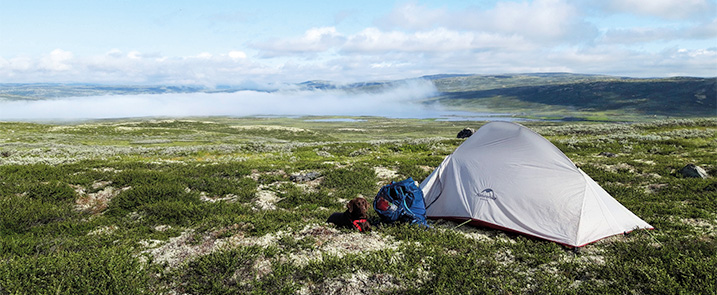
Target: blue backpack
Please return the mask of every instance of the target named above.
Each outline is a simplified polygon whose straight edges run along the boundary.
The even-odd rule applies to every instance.
[[[398,221],[403,221],[428,226],[425,216],[426,212],[423,195],[422,191],[416,185],[413,179],[410,176],[408,179],[398,182],[394,182],[384,186],[380,189],[373,202],[374,209],[381,218],[382,222],[391,223]]]

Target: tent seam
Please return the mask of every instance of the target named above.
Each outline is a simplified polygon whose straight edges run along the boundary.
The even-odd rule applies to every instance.
[[[578,245],[580,240],[580,231],[584,215],[587,196],[588,185],[588,181],[585,180],[585,176],[583,174],[578,171],[582,177],[583,184],[582,197],[582,202],[577,225],[573,243],[574,245]]]

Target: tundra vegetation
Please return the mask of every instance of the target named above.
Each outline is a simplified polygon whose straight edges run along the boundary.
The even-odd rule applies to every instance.
[[[429,229],[405,225],[377,226],[366,235],[325,224],[330,213],[344,210],[346,201],[361,195],[371,201],[381,185],[408,177],[421,181],[462,142],[455,134],[465,127],[479,128],[482,123],[364,117],[351,120],[307,120],[316,118],[221,118],[108,120],[58,124],[0,122],[0,294],[220,294],[253,293],[439,294],[522,293],[611,294],[717,293],[717,127],[716,118],[649,121],[640,123],[536,122],[522,123],[549,139],[623,205],[655,227],[601,240],[575,251],[558,244],[492,229],[462,226],[442,220],[432,221]],[[712,178],[683,178],[677,171],[691,162],[704,168]],[[313,173],[319,178],[293,182],[291,175]]]

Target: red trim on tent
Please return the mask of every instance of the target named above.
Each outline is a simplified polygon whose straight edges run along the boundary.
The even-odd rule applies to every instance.
[[[630,233],[635,230],[632,230],[621,233],[620,233],[613,235],[604,237],[587,243],[579,246],[576,246],[576,248],[582,247],[587,245],[613,236],[629,234]],[[646,230],[654,230],[654,227],[649,227],[651,228],[643,228]]]
[[[474,226],[481,227],[486,227],[515,233],[531,237],[556,243],[564,246],[569,247],[579,248],[612,236],[619,235],[619,234],[604,237],[597,240],[586,243],[582,245],[577,246],[571,245],[556,241],[551,240],[516,230],[508,228],[498,225],[487,222],[481,220],[470,218],[471,221],[467,224]],[[442,219],[459,222],[460,223],[468,221],[466,217],[444,216],[430,216],[427,218],[434,219]],[[621,233],[626,234],[632,232],[632,230]],[[652,230],[654,227],[646,229]]]

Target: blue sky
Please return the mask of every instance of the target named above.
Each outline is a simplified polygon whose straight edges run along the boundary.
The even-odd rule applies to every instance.
[[[466,73],[489,74],[543,72],[568,72],[643,77],[688,76],[717,77],[717,0],[630,0],[434,1],[66,1],[0,0],[0,82],[83,82],[117,84],[199,84],[203,85],[292,83],[318,79],[344,82],[408,78],[441,73]]]

